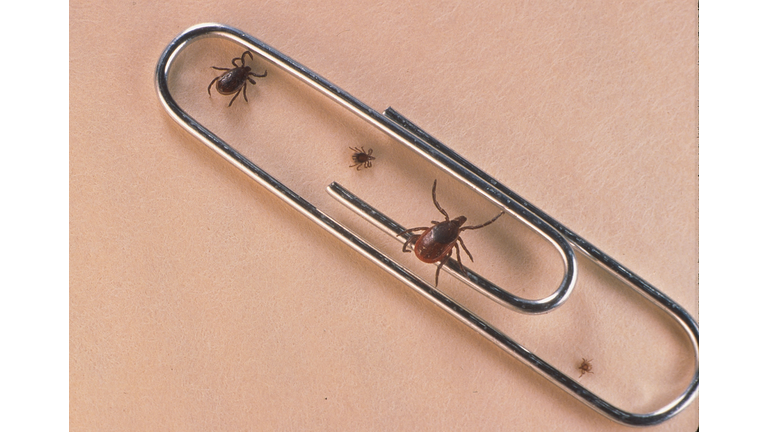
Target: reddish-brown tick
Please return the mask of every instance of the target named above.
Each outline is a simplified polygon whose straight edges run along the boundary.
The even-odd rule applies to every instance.
[[[361,149],[349,147],[352,151],[356,152],[352,156],[353,164],[349,167],[356,167],[357,171],[363,168],[370,168],[372,165],[371,161],[376,159],[372,155],[373,149],[368,149],[367,154],[363,146]]]
[[[253,56],[249,51],[245,51],[241,57],[232,59],[233,68],[223,68],[212,66],[213,69],[227,71],[209,83],[208,90],[209,96],[211,96],[211,87],[216,82],[216,89],[220,94],[225,95],[235,94],[228,106],[230,107],[242,90],[244,98],[247,103],[246,87],[248,82],[255,85],[257,83],[250,77],[266,77],[267,70],[262,75],[258,75],[252,72],[250,67],[245,65],[245,56],[248,55],[253,61]],[[241,65],[237,65],[236,60],[241,60]]]
[[[580,366],[578,368],[581,372],[579,378],[585,374],[586,373],[593,373],[592,368],[591,359],[589,360],[582,358],[582,362]]]
[[[436,198],[436,179],[433,184],[432,193],[433,202],[435,206],[445,218],[443,222],[432,221],[433,226],[412,228],[403,231],[398,236],[417,231],[425,231],[419,235],[412,236],[404,243],[403,252],[408,252],[407,247],[412,244],[414,253],[419,260],[426,263],[434,263],[439,261],[435,277],[435,286],[437,286],[440,269],[451,256],[455,247],[459,266],[465,277],[467,273],[461,262],[459,243],[473,262],[473,257],[466,247],[460,235],[462,231],[482,228],[492,223],[500,217],[504,211],[489,221],[480,225],[461,227],[467,220],[465,216],[460,216],[452,220],[443,208],[439,204]]]

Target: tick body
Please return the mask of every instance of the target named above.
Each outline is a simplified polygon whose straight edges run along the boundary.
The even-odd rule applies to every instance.
[[[366,152],[363,146],[361,149],[349,147],[353,152],[355,152],[352,156],[353,165],[350,165],[350,167],[356,167],[357,171],[363,168],[368,168],[372,167],[371,161],[376,159],[372,155],[373,149],[370,149]]]
[[[461,261],[459,244],[473,262],[473,257],[466,247],[460,235],[462,231],[478,229],[491,224],[501,216],[503,212],[484,224],[473,226],[463,226],[467,219],[463,215],[452,220],[447,213],[439,204],[436,198],[436,179],[433,184],[432,193],[433,202],[435,206],[445,218],[443,222],[432,221],[432,227],[418,227],[405,230],[397,236],[419,231],[424,231],[419,235],[410,237],[403,246],[403,252],[409,252],[408,246],[413,245],[413,252],[420,261],[427,263],[438,263],[435,278],[435,285],[437,287],[440,269],[451,256],[454,248],[456,250],[459,267],[466,277],[466,271]]]
[[[586,373],[593,373],[592,368],[591,359],[589,360],[582,358],[582,362],[580,366],[578,368],[581,372],[580,376],[578,377],[580,378]]]
[[[235,94],[228,106],[230,107],[241,91],[246,102],[248,101],[246,91],[248,82],[255,85],[257,83],[250,77],[266,77],[267,73],[266,70],[262,75],[254,74],[249,66],[245,66],[245,58],[247,54],[253,61],[253,57],[250,51],[245,51],[241,57],[232,59],[233,68],[223,68],[212,66],[213,69],[227,71],[209,83],[208,90],[209,96],[211,96],[211,88],[216,82],[216,89],[220,94],[225,95]],[[237,60],[240,60],[240,65],[237,64]]]

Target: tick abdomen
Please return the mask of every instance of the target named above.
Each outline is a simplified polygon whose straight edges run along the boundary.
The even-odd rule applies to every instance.
[[[428,263],[433,263],[442,259],[445,255],[449,253],[459,234],[460,225],[454,221],[447,221],[436,224],[421,236],[414,246],[414,252],[421,261]]]

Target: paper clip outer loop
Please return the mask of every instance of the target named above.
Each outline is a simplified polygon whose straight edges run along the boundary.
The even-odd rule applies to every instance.
[[[401,117],[401,126],[389,117],[399,118],[390,110],[383,116],[318,75],[264,43],[234,28],[219,24],[199,24],[188,29],[173,40],[161,55],[156,70],[156,89],[164,107],[171,117],[194,136],[267,189],[351,247],[513,356],[522,361],[556,385],[605,416],[620,423],[636,426],[648,426],[663,422],[684,409],[696,397],[698,390],[698,327],[691,317],[675,303],[633,274],[629,277],[621,266],[605,259],[596,259],[594,255],[608,257],[592,246],[561,235],[561,226],[530,211],[526,202],[516,199],[512,192],[444,146],[425,142],[429,135],[418,137],[418,128]],[[682,323],[691,337],[696,357],[696,369],[693,380],[684,393],[662,409],[646,414],[631,413],[614,406],[594,394],[492,326],[428,284],[325,214],[257,166],[192,118],[178,106],[170,94],[167,80],[172,61],[185,45],[198,38],[213,36],[223,37],[246,47],[327,96],[434,163],[443,170],[514,215],[551,241],[561,253],[566,267],[565,276],[557,292],[526,312],[533,313],[545,312],[563,303],[573,289],[576,277],[576,261],[569,240],[576,243],[582,251],[622,278]]]

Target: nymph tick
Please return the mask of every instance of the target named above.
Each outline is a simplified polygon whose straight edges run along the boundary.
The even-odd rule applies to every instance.
[[[356,167],[357,171],[363,168],[370,168],[372,165],[371,161],[376,159],[372,155],[373,149],[368,149],[367,154],[363,146],[361,149],[349,147],[353,152],[355,152],[352,156],[353,165],[350,165],[350,167]]]

